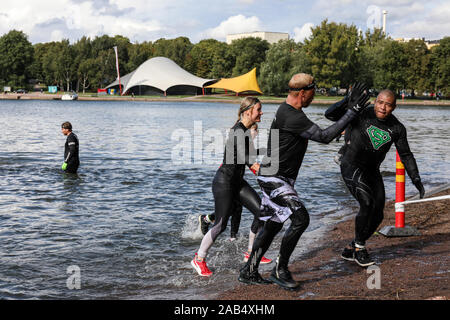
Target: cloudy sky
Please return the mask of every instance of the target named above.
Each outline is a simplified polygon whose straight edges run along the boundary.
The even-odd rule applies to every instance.
[[[295,41],[302,41],[310,35],[310,28],[317,25],[326,18],[331,21],[353,24],[363,31],[374,26],[381,27],[382,19],[382,10],[387,10],[387,33],[392,37],[438,39],[450,35],[450,2],[446,0],[419,1],[411,0],[322,0],[315,1],[295,0],[155,0],[95,0],[91,1],[73,0],[0,0],[0,36],[13,29],[21,30],[27,34],[32,43],[55,41],[68,38],[73,43],[84,35],[92,37],[105,34],[113,36],[118,34],[128,37],[132,42],[153,41],[163,37],[168,39],[186,35],[194,44],[205,38],[213,38],[221,41],[225,40],[226,34],[243,32],[262,31],[287,32]]]

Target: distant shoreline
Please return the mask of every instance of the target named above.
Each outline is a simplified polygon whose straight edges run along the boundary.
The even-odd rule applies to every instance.
[[[222,103],[239,103],[244,96],[239,96],[233,97],[228,95],[226,96],[213,96],[209,95],[205,96],[199,95],[195,96],[177,97],[155,97],[109,96],[88,96],[80,95],[77,100],[84,101],[137,101],[160,102],[186,102],[186,101]],[[55,94],[33,93],[21,94],[10,93],[6,94],[0,94],[0,100],[61,100],[62,94]],[[403,101],[399,98],[396,103],[399,105],[410,105],[433,106],[450,106],[450,100],[409,100]],[[313,100],[311,104],[324,104],[328,105],[341,100],[341,97],[326,97]],[[261,97],[260,99],[263,104],[281,104],[286,98],[267,98]]]

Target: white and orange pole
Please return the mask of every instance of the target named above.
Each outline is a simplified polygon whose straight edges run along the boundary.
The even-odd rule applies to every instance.
[[[420,235],[420,232],[415,228],[411,226],[405,225],[405,203],[408,203],[408,201],[405,202],[405,168],[399,156],[398,152],[396,152],[396,179],[395,214],[395,226],[386,226],[381,229],[379,233],[387,237],[396,237],[413,236]]]
[[[400,159],[398,152],[396,152],[396,186],[395,209],[395,228],[405,228],[405,211],[404,207],[405,195],[405,168],[403,164]]]

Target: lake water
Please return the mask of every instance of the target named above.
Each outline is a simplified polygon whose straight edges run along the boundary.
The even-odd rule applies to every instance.
[[[177,102],[25,101],[0,101],[0,299],[211,299],[221,291],[238,284],[237,277],[247,245],[247,235],[252,218],[250,213],[244,209],[238,241],[229,242],[229,228],[219,238],[210,251],[207,263],[215,273],[210,279],[199,278],[189,264],[202,239],[197,222],[198,215],[212,212],[214,205],[211,189],[212,179],[223,155],[208,152],[208,132],[224,132],[233,125],[237,116],[238,104]],[[333,142],[327,145],[311,142],[295,186],[311,215],[311,223],[294,252],[297,257],[312,248],[317,241],[332,225],[354,213],[355,202],[345,188],[333,158],[343,142]],[[430,189],[448,182],[450,177],[449,163],[450,109],[443,107],[401,106],[394,112],[407,128],[410,145],[416,158],[425,188]],[[81,164],[77,176],[61,173],[65,138],[59,129],[63,121],[71,121],[80,141]],[[393,147],[382,166],[387,197],[393,199],[395,192],[395,152]],[[172,156],[181,140],[175,138],[183,134],[192,138],[191,153],[184,153],[183,162]],[[261,125],[260,144],[264,146],[264,130],[269,127],[278,105],[263,105],[264,116]],[[324,128],[331,123],[323,117],[326,106],[311,106],[304,112]],[[80,289],[74,289],[66,283],[73,275],[72,270],[79,270]],[[275,258],[282,231],[266,256]],[[246,179],[259,192],[254,176],[248,171]],[[418,193],[407,178],[407,196]],[[263,272],[271,269],[271,265],[262,267]]]

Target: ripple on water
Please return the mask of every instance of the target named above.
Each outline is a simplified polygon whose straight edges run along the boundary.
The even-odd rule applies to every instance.
[[[208,264],[215,273],[210,279],[200,279],[189,264],[203,239],[198,224],[198,215],[212,213],[214,208],[211,186],[215,171],[221,162],[221,151],[215,156],[204,154],[204,159],[213,162],[203,165],[193,164],[193,148],[190,155],[192,163],[181,165],[172,163],[172,150],[179,141],[172,141],[171,136],[175,129],[187,129],[192,135],[195,121],[202,121],[203,130],[216,129],[225,132],[235,121],[236,105],[228,104],[180,103],[176,104],[126,102],[0,101],[0,127],[5,134],[0,135],[0,242],[2,246],[0,253],[0,299],[205,299],[237,283],[236,279],[247,245],[252,215],[244,208],[238,240],[229,242],[229,228],[217,239],[208,256]],[[333,162],[333,157],[342,144],[333,142],[326,146],[311,141],[296,186],[311,216],[311,224],[294,252],[295,257],[311,249],[330,226],[353,213],[355,202],[346,189],[340,177],[339,167]],[[418,107],[395,110],[407,128],[411,148],[415,155],[426,188],[447,182],[450,177],[448,157],[450,147],[446,140],[450,133],[448,109]],[[80,140],[81,165],[77,176],[60,173],[65,139],[59,131],[60,123],[70,120]],[[394,194],[395,153],[392,147],[381,168],[386,185],[387,197]],[[79,266],[81,273],[81,290],[67,290],[68,266]],[[323,128],[330,124],[323,116],[326,107],[310,106],[306,114]],[[264,128],[269,128],[277,106],[267,104],[260,128],[263,142]],[[278,235],[267,255],[273,259],[281,242]],[[259,188],[252,174],[248,172],[245,179],[259,192]],[[261,266],[263,272],[270,271],[270,266]],[[217,117],[210,117],[212,107]],[[414,188],[407,188],[407,192],[415,192]]]

